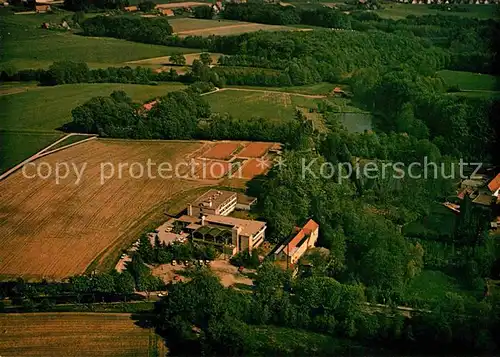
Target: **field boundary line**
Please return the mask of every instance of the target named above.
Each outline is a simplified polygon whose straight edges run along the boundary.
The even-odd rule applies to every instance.
[[[133,314],[129,313],[106,312],[52,312],[48,311],[50,312],[40,312],[18,313],[8,313],[2,316],[7,316],[11,315],[12,316],[20,315],[27,316],[25,315],[34,316],[55,315],[53,314],[60,315],[91,315],[96,316],[94,315],[100,316],[104,315],[105,316],[117,316],[124,317],[128,316],[129,317]]]
[[[88,141],[97,139],[97,136],[92,136],[85,139],[66,145],[43,153],[38,156],[37,158],[43,157],[57,152],[68,148],[74,146]]]
[[[6,178],[23,166],[28,163],[33,161],[48,154],[47,151],[54,146],[68,138],[72,136],[80,136],[78,135],[87,136],[92,136],[93,139],[97,135],[91,134],[70,133],[57,140],[23,161],[15,166],[8,170],[0,176],[0,182]],[[76,144],[78,144],[89,139],[86,139],[81,141],[69,145]],[[65,148],[70,146],[68,145],[58,148],[60,149]],[[54,152],[58,149],[51,151]]]

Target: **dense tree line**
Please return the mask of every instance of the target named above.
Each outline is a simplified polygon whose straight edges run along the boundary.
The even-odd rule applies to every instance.
[[[110,16],[97,16],[86,19],[81,25],[85,35],[107,37],[111,37],[140,42],[156,44],[161,44],[173,33],[173,29],[165,18],[159,17],[148,18],[144,17]]]
[[[271,264],[265,264],[258,271],[253,292],[249,294],[232,289],[225,289],[216,278],[206,271],[199,271],[190,282],[172,285],[167,296],[156,307],[158,329],[167,336],[172,350],[192,354],[229,355],[236,356],[249,355],[310,355],[327,356],[335,354],[367,355],[370,347],[383,348],[401,352],[451,352],[460,353],[478,351],[490,353],[496,350],[495,334],[499,332],[499,320],[496,314],[500,302],[496,299],[489,299],[480,303],[466,300],[451,293],[431,312],[414,314],[412,319],[405,318],[395,310],[389,318],[390,311],[378,313],[365,304],[366,298],[362,285],[343,284],[330,277],[316,276],[292,280],[289,275]],[[269,334],[275,331],[271,326],[287,327],[287,337],[301,335],[300,329],[322,334],[301,336],[309,342],[304,344],[284,343],[279,338],[267,339],[255,333],[260,329],[265,329]],[[320,336],[337,337],[336,343],[323,344]]]
[[[338,10],[327,7],[320,7],[312,9],[290,6],[282,6],[278,4],[248,3],[240,4],[230,3],[225,6],[222,16],[227,19],[278,25],[291,25],[300,24],[311,25],[321,27],[350,29],[350,21],[348,15]]]
[[[376,124],[379,129],[386,132],[394,131],[408,134],[418,139],[431,141],[443,155],[448,155],[466,160],[479,160],[492,161],[491,154],[498,142],[498,135],[495,131],[495,124],[494,99],[472,98],[445,93],[446,87],[440,78],[419,76],[414,71],[406,70],[379,72],[365,68],[355,72],[350,80],[352,89],[357,100],[362,103],[370,110],[377,114]]]
[[[95,133],[105,137],[148,139],[189,139],[195,135],[199,118],[209,117],[210,111],[209,106],[200,96],[196,88],[190,88],[185,91],[172,92],[163,97],[159,98],[151,110],[143,110],[139,104],[135,104],[123,91],[115,91],[108,97],[95,97],[72,111],[73,121],[68,125],[72,130],[88,133]]]
[[[288,73],[276,70],[246,67],[218,67],[208,68],[212,58],[206,53],[199,56],[205,58],[205,63],[201,60],[194,60],[190,71],[184,74],[178,74],[173,68],[168,71],[157,72],[150,68],[142,67],[112,67],[96,69],[90,69],[86,63],[66,61],[54,62],[47,70],[41,69],[34,69],[16,71],[6,69],[0,72],[0,81],[36,81],[43,85],[53,85],[83,83],[123,83],[146,84],[154,85],[158,82],[169,82],[173,81],[185,83],[193,83],[197,81],[210,82],[221,88],[226,84],[232,85],[279,86],[288,86],[293,84]],[[186,61],[183,55],[172,55],[170,61]]]
[[[15,281],[2,282],[0,285],[0,298],[10,298],[14,307],[19,308],[25,311],[31,311],[36,310],[41,311],[50,310],[58,304],[71,303],[87,303],[104,302],[126,301],[133,298],[133,294],[135,291],[135,285],[133,276],[127,271],[120,273],[113,271],[109,273],[86,275],[71,276],[67,282],[50,282],[46,281],[38,282],[28,282],[20,278]]]
[[[498,21],[492,20],[483,20],[459,16],[430,15],[418,16],[410,15],[401,20],[383,19],[373,13],[359,12],[353,13],[352,28],[361,31],[379,30],[390,33],[397,33],[420,37],[432,44],[447,50],[451,55],[449,69],[498,74],[498,70],[494,64],[494,57],[498,50],[494,44],[500,33],[500,25]]]
[[[494,41],[500,34],[500,27],[498,22],[491,20],[482,20],[457,16],[428,15],[422,16],[411,15],[401,20],[384,19],[371,12],[355,10],[351,16],[346,15],[339,9],[332,9],[327,7],[307,8],[282,6],[274,4],[248,3],[246,4],[228,4],[223,11],[223,16],[228,19],[280,25],[301,24],[340,29],[352,29],[362,31],[380,30],[388,33],[401,34],[420,37],[424,38],[430,42],[447,50],[452,54],[450,65],[450,69],[488,73],[498,73],[493,63],[493,56],[496,51],[492,46]]]
[[[446,67],[449,60],[447,52],[435,47],[430,47],[421,39],[380,32],[373,32],[367,33],[317,30],[309,32],[275,32],[271,33],[265,32],[213,39],[213,50],[229,55],[221,58],[220,63],[226,66],[245,66],[280,69],[288,73],[293,83],[313,83],[319,81],[326,81],[337,82],[358,68],[372,68],[376,69],[400,67],[411,68],[426,74],[432,74],[437,70]]]
[[[184,91],[172,92],[163,97],[157,98],[154,106],[149,110],[143,109],[141,105],[133,102],[123,91],[116,91],[107,97],[95,97],[72,110],[72,122],[66,125],[67,130],[86,133],[94,133],[104,137],[143,139],[223,139],[273,141],[278,141],[286,144],[294,148],[300,147],[312,132],[310,123],[292,118],[287,121],[270,121],[264,118],[256,118],[244,121],[226,115],[212,114],[209,105],[199,94],[214,88],[208,83],[195,83]]]
[[[129,0],[64,0],[64,6],[67,10],[74,11],[88,11],[100,9],[121,9],[124,7],[129,5]]]

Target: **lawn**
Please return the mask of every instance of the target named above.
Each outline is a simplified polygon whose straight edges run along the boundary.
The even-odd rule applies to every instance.
[[[67,60],[87,62],[92,67],[104,67],[122,65],[126,62],[154,57],[166,56],[176,53],[184,53],[201,52],[197,49],[189,49],[131,42],[112,38],[106,38],[84,37],[70,31],[62,32],[42,29],[40,25],[44,22],[59,24],[64,17],[71,16],[72,13],[56,14],[16,15],[4,15],[0,24],[0,30],[5,39],[2,40],[3,52],[0,65],[7,66],[12,66],[16,69],[37,68],[46,68],[55,61]]]
[[[0,174],[47,146],[61,137],[62,137],[62,133],[36,133],[0,131]]]
[[[392,2],[385,2],[382,4],[383,9],[374,11],[382,18],[401,19],[405,18],[409,15],[421,16],[428,15],[438,15],[436,14],[444,15],[459,16],[472,18],[489,19],[494,19],[497,17],[496,12],[496,5],[467,5],[469,4],[459,5],[461,8],[465,8],[469,10],[467,12],[447,11],[443,11],[431,8],[425,4],[403,4]]]
[[[494,91],[499,89],[500,78],[495,76],[484,74],[469,72],[459,71],[443,70],[438,72],[439,77],[443,79],[447,85],[452,86],[458,86],[460,90],[469,91]]]
[[[133,100],[144,101],[156,96],[164,95],[168,92],[183,89],[184,85],[177,83],[170,83],[155,86],[128,84],[84,84],[64,85],[52,87],[40,87],[32,86],[24,87],[22,93],[4,95],[0,96],[0,136],[2,144],[0,150],[0,173],[29,157],[61,136],[61,133],[55,130],[71,120],[71,110],[95,96],[105,96],[116,90],[124,90]]]

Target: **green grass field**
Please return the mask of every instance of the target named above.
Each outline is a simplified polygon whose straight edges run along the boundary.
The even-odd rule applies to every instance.
[[[213,112],[227,113],[238,119],[248,120],[254,117],[261,117],[273,120],[280,120],[293,118],[295,114],[297,106],[308,108],[316,108],[321,99],[316,99],[306,98],[278,92],[272,93],[237,91],[222,91],[224,92],[214,93],[204,98],[209,102]]]
[[[109,95],[113,90],[123,90],[136,101],[143,101],[158,96],[164,95],[169,92],[184,88],[184,84],[174,83],[169,83],[155,86],[130,84],[85,84],[63,85],[51,87],[35,87],[22,93],[0,96],[0,105],[3,109],[0,113],[0,129],[7,130],[45,131],[54,130],[71,120],[71,110],[93,97]]]
[[[498,7],[492,4],[488,5],[473,5],[475,4],[458,5],[469,10],[467,12],[447,11],[443,11],[431,8],[425,4],[404,4],[392,2],[383,2],[382,4],[383,8],[375,11],[381,18],[401,19],[405,18],[409,15],[421,16],[426,15],[436,15],[438,14],[443,15],[458,16],[483,19],[495,19],[498,15]]]
[[[87,62],[92,68],[125,65],[124,62],[154,57],[167,56],[177,52],[185,53],[202,52],[198,49],[189,49],[131,42],[123,40],[108,38],[85,37],[71,31],[62,32],[42,29],[40,25],[44,22],[60,24],[63,18],[72,16],[72,12],[52,14],[14,15],[5,15],[0,22],[0,30],[4,38],[2,42],[2,53],[0,66],[11,66],[16,69],[39,68],[46,68],[55,61],[67,60]]]
[[[443,79],[447,85],[451,86],[453,85],[458,86],[461,90],[468,91],[466,90],[475,91],[494,91],[499,90],[500,78],[491,75],[476,73],[459,71],[443,70],[436,73]]]
[[[250,86],[226,86],[229,88],[233,87],[242,88],[257,89],[270,90],[284,92],[304,94],[313,95],[326,95],[330,94],[337,85],[331,84],[332,83],[321,82],[321,83],[299,86],[268,88],[270,87]],[[344,84],[342,87],[345,88]]]
[[[329,97],[327,98],[310,98],[292,94],[294,93],[315,92],[318,94],[327,94],[331,85],[323,84],[318,85],[283,88],[275,91],[275,88],[271,88],[259,87],[259,89],[266,90],[270,92],[255,92],[250,90],[255,88],[248,87],[249,91],[229,90],[223,91],[209,95],[205,99],[210,103],[212,112],[227,113],[238,119],[248,120],[254,117],[260,117],[272,120],[282,120],[294,118],[297,109],[300,109],[307,117],[309,109],[317,109],[320,103],[328,104],[334,108],[339,115],[338,119],[346,126],[348,130],[355,132],[362,132],[367,129],[371,129],[371,115],[356,107],[352,106],[349,99]],[[325,131],[326,127],[322,117],[318,114],[311,113],[311,118],[315,123],[317,129],[321,131]],[[289,93],[284,92],[289,89]]]
[[[178,83],[171,83],[154,86],[129,84],[86,84],[64,85],[52,87],[26,87],[22,93],[4,95],[0,96],[0,134],[1,138],[0,173],[23,160],[59,138],[62,134],[55,130],[71,120],[71,110],[95,96],[105,96],[116,90],[123,90],[135,101],[145,101],[151,98],[163,95],[169,92],[182,89],[185,85]]]
[[[52,143],[61,137],[62,137],[62,133],[36,133],[0,131],[0,174]]]

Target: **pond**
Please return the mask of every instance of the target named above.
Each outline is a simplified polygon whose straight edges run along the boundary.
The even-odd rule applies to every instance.
[[[346,127],[349,132],[360,133],[364,132],[366,130],[370,130],[373,128],[372,123],[372,116],[370,113],[356,112],[344,112],[342,113],[337,113],[337,117],[342,124]]]

